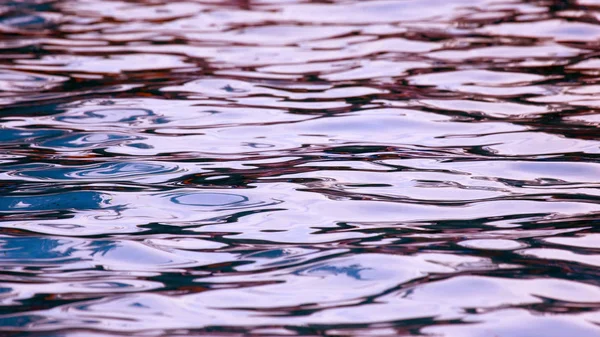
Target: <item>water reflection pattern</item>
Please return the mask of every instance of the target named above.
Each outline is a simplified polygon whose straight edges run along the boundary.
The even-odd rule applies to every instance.
[[[600,1],[450,0],[328,0],[186,0],[8,0],[0,3],[0,331],[1,336],[77,337],[126,336],[301,336],[600,337],[600,203],[600,83],[599,79]]]

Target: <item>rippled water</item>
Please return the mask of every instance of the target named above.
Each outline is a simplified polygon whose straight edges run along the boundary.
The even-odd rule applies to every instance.
[[[296,336],[600,337],[600,31],[600,1],[421,0],[365,1],[246,0],[220,1],[1,0],[0,4],[0,336],[58,337],[143,336]]]

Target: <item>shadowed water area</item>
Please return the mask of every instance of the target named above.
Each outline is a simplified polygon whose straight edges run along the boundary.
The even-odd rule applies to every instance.
[[[5,0],[0,2],[0,337],[255,336],[600,337],[600,98],[600,1],[420,0],[363,1],[331,0],[173,1],[163,0]]]

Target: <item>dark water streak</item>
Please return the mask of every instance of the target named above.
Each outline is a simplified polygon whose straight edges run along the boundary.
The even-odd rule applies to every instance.
[[[0,336],[313,336],[600,337],[600,205],[600,58],[600,1],[421,0],[317,1],[290,0],[232,1],[9,0],[0,5]]]

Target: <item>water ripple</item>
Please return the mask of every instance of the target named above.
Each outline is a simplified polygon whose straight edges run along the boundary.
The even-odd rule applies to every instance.
[[[12,337],[197,336],[304,336],[593,337],[600,335],[600,234],[597,229],[600,213],[600,88],[599,73],[600,5],[595,1],[416,0],[322,1],[299,0],[203,1],[8,0],[0,3],[0,312],[0,335]]]

